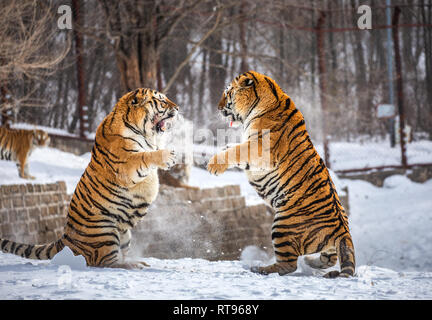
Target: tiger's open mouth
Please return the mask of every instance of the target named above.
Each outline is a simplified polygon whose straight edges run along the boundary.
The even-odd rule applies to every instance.
[[[169,115],[164,118],[155,121],[155,128],[157,133],[162,133],[167,131],[171,129],[175,120],[176,113],[170,113]]]
[[[239,121],[240,122],[241,122],[240,118],[237,114],[232,111],[232,103],[228,103],[221,111],[222,115],[225,117],[230,121],[231,125],[234,123],[235,123],[237,127]]]

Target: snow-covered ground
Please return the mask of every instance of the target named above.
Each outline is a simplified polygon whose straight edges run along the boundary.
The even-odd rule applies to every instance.
[[[389,142],[385,141],[377,142],[369,142],[362,143],[334,142],[330,143],[330,159],[332,170],[342,170],[366,168],[391,165],[401,165],[401,150],[399,144],[395,148],[391,148]],[[422,141],[414,141],[406,145],[406,154],[409,164],[432,163],[432,141],[420,140]],[[316,150],[323,156],[323,149],[319,144]]]
[[[0,184],[45,183],[50,183],[58,181],[65,181],[67,186],[67,192],[72,194],[79,180],[90,160],[90,153],[87,153],[81,156],[77,156],[73,154],[61,151],[54,148],[46,147],[44,148],[36,148],[32,153],[29,159],[29,171],[30,175],[35,176],[37,180],[27,180],[19,177],[17,168],[14,162],[0,160]]]
[[[356,276],[349,279],[325,279],[321,277],[322,272],[310,269],[300,258],[298,271],[283,277],[277,275],[263,276],[249,272],[250,265],[271,263],[272,259],[254,247],[245,247],[240,260],[211,262],[201,259],[189,259],[165,260],[148,257],[137,257],[149,263],[152,267],[136,271],[92,268],[86,266],[80,257],[73,257],[67,249],[58,254],[53,261],[40,261],[28,260],[8,254],[0,253],[0,299],[432,299],[432,197],[432,180],[420,184],[412,182],[403,176],[392,176],[385,180],[384,187],[378,188],[364,181],[343,180],[338,183],[348,185],[350,200],[350,225],[356,251],[357,265]],[[35,149],[30,159],[30,173],[37,177],[36,183],[65,180],[68,186],[68,192],[72,192],[89,160],[89,154],[79,157],[50,148]],[[193,168],[190,184],[202,187],[238,183],[249,204],[261,201],[250,186],[242,172],[230,171],[218,177],[210,176],[205,170]],[[0,160],[0,184],[21,183],[29,181],[18,178],[15,164]]]

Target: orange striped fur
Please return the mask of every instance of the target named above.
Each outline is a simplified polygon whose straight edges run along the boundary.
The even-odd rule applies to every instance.
[[[0,247],[3,252],[7,252],[34,259],[50,259],[67,245],[77,255],[84,256],[88,266],[127,268],[142,268],[146,263],[125,260],[131,239],[131,229],[146,215],[148,207],[156,198],[159,188],[157,169],[169,169],[175,162],[175,155],[172,151],[160,149],[160,140],[163,133],[171,124],[177,115],[178,107],[165,96],[151,89],[138,89],[125,95],[118,101],[111,113],[107,115],[97,129],[91,160],[77,185],[69,206],[64,235],[57,241],[44,245],[28,245],[0,239]]]
[[[297,261],[299,256],[321,252],[320,258],[306,257],[306,263],[315,268],[327,268],[335,265],[338,257],[342,271],[329,271],[325,277],[352,276],[355,271],[355,262],[354,249],[348,225],[348,219],[325,164],[316,151],[308,134],[303,116],[289,96],[282,91],[275,81],[268,77],[253,71],[249,71],[235,78],[224,93],[218,107],[222,114],[243,125],[245,141],[216,155],[209,161],[208,169],[211,174],[222,174],[226,169],[236,166],[244,169],[250,183],[261,197],[275,210],[274,222],[271,231],[276,263],[265,267],[253,268],[253,271],[263,274],[276,273],[281,275],[293,272],[297,269]],[[262,161],[253,154],[261,155],[261,152],[270,152],[268,166],[263,168]],[[251,152],[251,146],[254,142],[258,147],[258,153]],[[264,137],[269,138],[269,147],[265,148],[263,142]],[[270,129],[269,133],[264,133],[263,129]]]
[[[35,147],[43,147],[49,145],[50,139],[48,135],[45,131],[41,130],[8,129],[4,127],[0,127],[0,160],[7,160],[16,162],[19,176],[25,179],[36,179],[29,174],[28,163],[28,159]]]

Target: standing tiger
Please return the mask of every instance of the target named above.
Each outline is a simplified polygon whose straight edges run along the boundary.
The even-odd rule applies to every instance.
[[[28,164],[28,160],[35,147],[43,147],[48,146],[50,139],[48,135],[45,131],[41,130],[8,129],[4,127],[0,127],[0,160],[4,160],[15,161],[18,169],[19,177],[26,179],[35,179],[35,177],[29,174]]]
[[[251,270],[262,274],[277,273],[282,275],[296,271],[298,256],[321,252],[319,258],[306,257],[305,262],[312,267],[324,269],[335,265],[339,257],[341,271],[329,271],[324,277],[353,276],[355,269],[354,247],[349,230],[347,218],[325,164],[316,151],[307,132],[303,116],[291,100],[271,78],[253,71],[249,71],[235,78],[225,91],[217,107],[225,117],[230,117],[232,121],[243,125],[245,142],[229,148],[211,158],[208,164],[209,172],[216,175],[221,174],[230,167],[236,166],[244,169],[250,183],[258,193],[275,211],[271,235],[276,259],[276,263],[263,267],[255,267]],[[257,154],[269,152],[268,167],[263,166],[262,157],[253,156],[252,147],[255,143],[257,147]],[[264,138],[268,139],[268,148],[264,144]]]
[[[42,245],[28,245],[0,239],[0,247],[2,251],[19,255],[26,258],[39,259],[50,259],[67,245],[75,255],[83,255],[88,266],[126,268],[141,268],[147,264],[141,262],[130,262],[125,260],[131,239],[131,230],[146,214],[148,207],[155,199],[158,193],[159,185],[157,169],[169,169],[175,162],[175,155],[173,151],[160,149],[161,135],[171,127],[178,113],[178,106],[161,93],[150,89],[138,89],[124,95],[98,127],[89,163],[76,187],[70,203],[63,236],[53,243]]]

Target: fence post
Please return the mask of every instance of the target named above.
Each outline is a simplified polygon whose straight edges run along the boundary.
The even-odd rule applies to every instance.
[[[327,167],[331,168],[328,136],[327,117],[327,101],[326,96],[325,61],[324,36],[324,32],[322,29],[324,24],[325,18],[325,14],[322,10],[320,13],[317,24],[316,28],[317,40],[317,46],[318,66],[319,78],[320,96],[322,112],[323,136],[324,156],[324,160]]]
[[[399,121],[399,131],[401,151],[401,156],[402,166],[405,167],[407,166],[406,150],[405,137],[405,115],[404,106],[403,99],[404,101],[403,92],[403,86],[402,71],[400,49],[398,28],[398,24],[401,11],[401,9],[396,5],[393,17],[392,25],[393,35],[393,39],[395,55],[395,63],[397,86],[398,107]]]
[[[386,21],[388,26],[387,33],[387,56],[388,78],[389,100],[390,105],[394,105],[394,98],[393,77],[393,67],[392,44],[392,28],[390,28],[392,23],[391,19],[391,0],[386,0]],[[393,149],[396,145],[395,124],[395,120],[393,116],[392,118],[388,119],[388,123],[390,139],[390,145]]]

